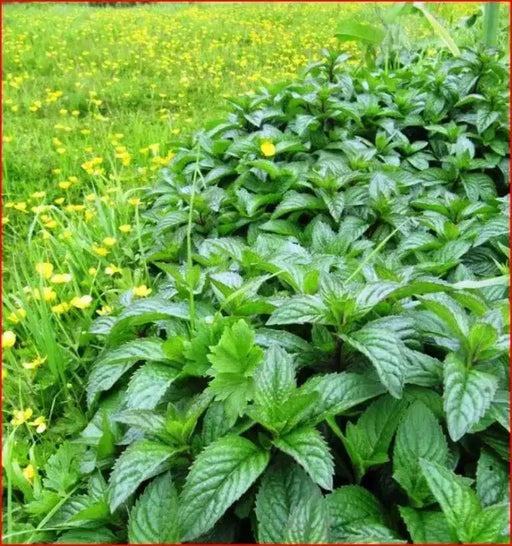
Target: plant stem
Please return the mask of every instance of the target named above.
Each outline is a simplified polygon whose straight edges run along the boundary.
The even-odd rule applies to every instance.
[[[497,42],[498,29],[499,17],[499,3],[495,2],[485,3],[484,30],[483,41],[485,46],[490,47],[496,46]]]
[[[187,272],[188,278],[187,282],[189,289],[189,307],[190,325],[192,332],[195,328],[195,312],[194,289],[192,285],[192,243],[191,238],[195,196],[197,175],[199,171],[198,163],[199,159],[199,144],[197,145],[196,164],[193,176],[189,207],[186,241],[187,245]]]

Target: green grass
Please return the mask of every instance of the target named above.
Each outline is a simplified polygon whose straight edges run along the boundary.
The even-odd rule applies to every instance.
[[[5,534],[24,531],[21,501],[30,502],[33,489],[39,487],[38,471],[57,443],[81,429],[86,422],[83,384],[96,352],[94,337],[86,333],[93,318],[115,304],[120,296],[130,297],[132,288],[149,283],[141,247],[141,222],[144,188],[151,185],[180,142],[210,119],[218,118],[226,110],[226,97],[241,95],[262,84],[291,79],[307,63],[321,58],[321,48],[336,48],[335,32],[341,21],[379,22],[375,4],[284,4],[186,5],[159,4],[124,8],[96,8],[85,5],[4,5],[3,201],[4,281],[3,329],[15,332],[15,346],[4,348],[4,395],[3,412],[7,442],[5,462],[8,507]],[[430,6],[440,19],[451,24],[477,9],[473,3]],[[55,273],[71,274],[71,282],[58,285],[36,273],[36,263],[51,263]],[[404,22],[411,38],[431,37],[431,29],[422,19],[412,16]],[[458,31],[458,45],[471,42],[481,29],[480,21],[473,29]],[[10,425],[16,410],[32,409],[34,415],[19,425]],[[34,418],[44,417],[48,430],[37,433]],[[73,307],[73,298],[91,297],[90,305],[85,304]],[[36,475],[28,480],[21,472],[31,463]],[[505,5],[500,11],[502,28],[508,19]],[[351,43],[345,47],[357,57],[359,49]],[[37,357],[45,361],[34,369],[29,368]],[[123,232],[118,227],[128,225],[132,231]]]

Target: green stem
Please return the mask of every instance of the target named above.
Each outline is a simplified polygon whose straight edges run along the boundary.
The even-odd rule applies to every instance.
[[[496,46],[497,42],[499,21],[499,3],[493,2],[485,4],[484,29],[484,34],[483,39],[485,47],[491,47]]]
[[[30,536],[27,543],[32,543],[35,534],[43,529],[45,525],[51,518],[61,507],[74,493],[78,489],[79,485],[76,485],[68,494],[59,501],[52,510],[50,510],[43,520],[39,524],[35,530]]]
[[[189,305],[190,327],[193,332],[195,328],[195,312],[194,289],[192,285],[192,275],[191,273],[193,264],[192,263],[192,241],[191,237],[192,233],[192,225],[193,217],[197,175],[199,170],[198,166],[199,158],[199,144],[197,147],[196,164],[192,181],[192,185],[190,198],[186,240],[187,248],[187,272],[189,276],[188,282],[189,292]]]

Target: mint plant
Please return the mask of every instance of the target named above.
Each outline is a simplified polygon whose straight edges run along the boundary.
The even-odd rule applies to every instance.
[[[349,66],[346,55],[325,53],[324,61],[311,64],[297,82],[277,84],[232,101],[232,112],[183,143],[153,191],[143,244],[154,275],[154,296],[135,301],[127,293],[115,314],[97,319],[91,332],[103,340],[104,349],[90,373],[87,389],[92,421],[75,442],[83,448],[80,469],[84,479],[99,481],[94,491],[74,491],[50,520],[63,543],[76,540],[79,527],[87,541],[146,543],[184,542],[357,543],[494,543],[507,541],[509,393],[508,346],[508,68],[497,50],[463,50],[459,56],[421,56],[392,70]]]

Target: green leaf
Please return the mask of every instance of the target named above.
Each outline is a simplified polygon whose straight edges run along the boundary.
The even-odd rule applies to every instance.
[[[388,449],[404,410],[405,406],[402,401],[394,399],[389,396],[384,396],[373,402],[363,413],[356,424],[349,421],[346,428],[345,437],[345,445],[353,464],[359,479],[365,474],[367,469],[377,464],[382,464],[388,460]]]
[[[476,496],[463,477],[456,474],[444,467],[436,463],[424,460],[420,460],[420,466],[423,474],[432,493],[441,507],[448,523],[453,530],[455,530],[460,541],[464,543],[471,542],[471,533],[469,528],[472,520],[476,518],[481,511],[481,506]]]
[[[461,339],[466,338],[469,333],[469,323],[467,315],[463,308],[447,295],[439,294],[430,294],[419,298],[425,307],[437,315],[448,327],[454,335]]]
[[[89,405],[93,402],[97,394],[102,391],[110,389],[120,377],[136,363],[142,360],[150,362],[168,361],[163,349],[163,341],[155,338],[145,338],[130,341],[117,348],[106,351],[95,363],[91,371],[88,382],[87,391],[87,398]]]
[[[314,482],[324,489],[331,490],[333,486],[333,481],[334,468],[333,459],[327,444],[321,435],[316,429],[310,428],[300,428],[293,431],[277,439],[273,442],[280,450],[294,458],[306,471]]]
[[[249,488],[264,470],[269,460],[269,453],[258,447],[247,439],[232,435],[228,435],[207,446],[199,455],[193,464],[180,497],[180,517],[181,527],[184,531],[183,541],[190,541],[211,529],[228,508]]]
[[[469,535],[472,543],[495,543],[501,537],[507,533],[509,528],[509,504],[501,504],[486,507],[473,519],[469,523]]]
[[[350,21],[345,21],[338,27],[338,31],[334,35],[341,41],[359,41],[365,44],[377,45],[381,43],[385,36],[384,31],[378,27],[366,24],[358,23],[352,20]]]
[[[46,476],[43,481],[45,488],[51,489],[59,493],[64,496],[78,480],[80,476],[79,467],[80,458],[83,452],[83,446],[77,445],[66,441],[51,455],[46,463],[44,468]]]
[[[450,353],[445,360],[444,375],[444,408],[446,415],[449,435],[453,441],[457,441],[469,431],[473,425],[478,423],[490,406],[498,386],[497,377],[473,368],[468,368],[454,353]]]
[[[178,516],[178,494],[172,481],[170,473],[166,473],[154,479],[146,488],[131,511],[128,528],[129,544],[164,543],[177,543],[181,540]]]
[[[438,511],[421,511],[408,507],[399,506],[400,513],[414,544],[453,544],[458,542],[457,536],[453,529],[448,525],[446,518],[442,512]]]
[[[430,492],[427,484],[421,473],[420,459],[426,460],[446,466],[448,459],[448,447],[442,429],[431,411],[422,402],[418,401],[410,406],[397,432],[393,454],[393,476],[407,493],[414,506],[421,506],[428,497]]]
[[[278,344],[273,344],[266,350],[263,363],[255,372],[255,403],[265,409],[270,413],[276,408],[280,406],[283,401],[287,400],[296,388],[295,377],[295,369],[292,358]]]
[[[142,482],[151,478],[166,470],[170,465],[169,460],[174,453],[172,448],[161,443],[148,440],[140,440],[127,448],[117,460],[115,464],[109,480],[109,504],[112,512],[126,500],[136,489]]]
[[[295,464],[277,465],[267,470],[264,475],[256,498],[255,511],[258,522],[258,543],[283,543],[287,534],[291,515],[301,502],[319,493],[319,489],[307,475],[301,467]]]
[[[414,2],[413,6],[421,12],[427,20],[432,27],[436,34],[447,48],[449,49],[452,55],[456,57],[460,55],[460,51],[453,39],[450,35],[447,29],[443,27],[439,21],[424,7],[423,2]]]
[[[299,412],[297,402],[290,401],[296,390],[295,375],[295,369],[292,358],[275,343],[266,350],[263,364],[255,372],[255,404],[257,413],[264,420],[256,419],[275,431],[281,430],[289,418],[296,418]],[[292,398],[296,399],[297,395]]]
[[[290,191],[285,194],[273,213],[271,218],[276,219],[291,212],[302,210],[310,211],[311,210],[321,210],[325,209],[325,205],[322,200],[310,194],[300,193],[294,191]]]
[[[325,544],[328,540],[328,512],[325,501],[320,492],[316,490],[309,496],[301,499],[294,508],[291,513],[283,542],[288,543],[311,544]]]
[[[141,299],[133,302],[120,313],[110,333],[110,337],[115,337],[120,331],[126,328],[131,327],[169,318],[175,318],[183,320],[190,320],[190,315],[188,302],[179,301],[177,302],[170,302],[159,295],[154,297]],[[208,314],[208,308],[203,305],[196,305],[195,308],[197,313],[201,315]]]
[[[371,323],[360,330],[349,335],[343,335],[342,338],[354,348],[366,356],[374,366],[382,383],[393,397],[400,398],[402,394],[406,371],[406,360],[404,356],[403,345],[401,340],[395,332],[374,326]]]
[[[319,397],[313,406],[309,407],[299,422],[304,425],[315,425],[328,418],[340,414],[361,403],[382,394],[385,390],[380,382],[374,378],[367,375],[347,372],[314,376],[300,387],[299,392],[305,394],[317,392]]]
[[[266,323],[268,325],[300,324],[317,322],[321,320],[327,310],[321,299],[317,296],[309,295],[298,295],[285,300],[273,313]]]
[[[149,363],[139,368],[133,375],[130,381],[125,397],[125,402],[128,408],[137,409],[154,409],[158,404],[171,384],[179,374],[179,370],[165,364],[153,363]]]
[[[356,485],[341,486],[325,498],[329,509],[331,538],[332,542],[341,541],[345,542],[346,537],[352,534],[357,530],[361,530],[372,523],[384,525],[385,521],[383,508],[377,498],[364,488]]]
[[[243,319],[230,327],[226,327],[218,344],[212,347],[208,359],[212,365],[210,372],[213,378],[209,385],[209,389],[215,396],[217,400],[224,401],[230,415],[241,415],[248,402],[253,396],[253,377],[254,371],[261,361],[263,356],[263,350],[254,343],[254,332]]]
[[[485,506],[507,502],[509,497],[508,474],[506,466],[496,457],[488,451],[483,450],[478,460],[476,476],[476,486],[477,494],[482,504]]]
[[[58,544],[78,544],[82,543],[87,544],[101,544],[110,543],[119,544],[119,538],[109,529],[105,527],[90,529],[84,528],[74,529],[67,531],[61,535],[57,541]]]

